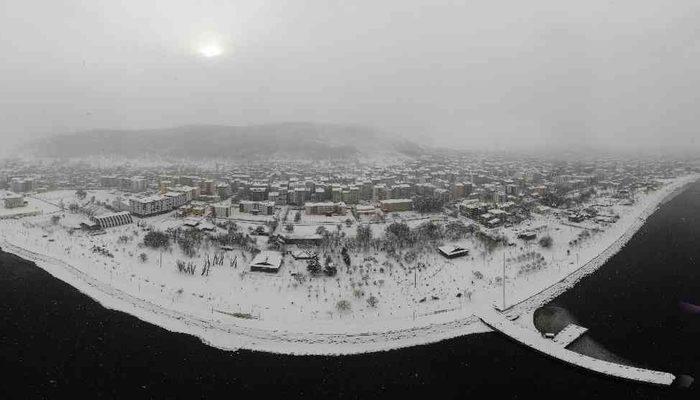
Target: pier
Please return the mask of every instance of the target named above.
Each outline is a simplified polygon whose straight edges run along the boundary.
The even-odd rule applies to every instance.
[[[586,332],[588,329],[575,324],[569,324],[556,335],[553,339],[554,342],[560,345],[565,348],[567,347]]]
[[[486,310],[480,313],[479,318],[486,324],[495,330],[525,345],[530,348],[572,365],[612,377],[663,386],[670,386],[676,378],[673,374],[665,372],[646,369],[614,363],[598,359],[568,350],[564,348],[585,332],[585,328],[573,324],[568,326],[558,335],[559,341],[543,338],[539,333],[526,328],[510,320],[504,315],[494,310]]]

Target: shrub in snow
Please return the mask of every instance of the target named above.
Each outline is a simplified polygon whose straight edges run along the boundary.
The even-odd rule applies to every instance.
[[[432,222],[433,221],[429,221],[421,224],[415,229],[414,234],[415,241],[423,243],[428,243],[444,238],[444,233],[442,227]]]
[[[368,246],[372,238],[372,231],[370,226],[366,224],[362,224],[357,226],[356,231],[356,239],[359,244],[364,247]]]
[[[312,274],[318,274],[321,272],[322,268],[317,256],[315,256],[307,261],[307,271],[311,273]]]
[[[448,239],[453,240],[458,240],[466,237],[469,233],[473,233],[475,229],[474,225],[468,226],[460,221],[451,221],[446,224],[445,229],[445,235]]]
[[[345,300],[341,300],[336,303],[336,307],[338,311],[342,312],[346,312],[351,310],[351,304],[349,301]]]
[[[351,263],[351,259],[348,252],[346,247],[343,247],[341,251],[341,253],[344,263],[349,267]],[[332,262],[331,261],[330,257],[327,257],[326,260],[326,265],[327,265]]]
[[[327,276],[332,277],[336,275],[337,273],[337,268],[331,264],[327,265],[326,265],[323,271]]]
[[[411,250],[408,250],[404,255],[404,261],[408,263],[412,263],[413,262],[417,259],[417,255],[415,251]]]
[[[540,237],[539,243],[541,247],[545,248],[549,248],[551,247],[553,243],[553,238],[552,240],[551,236],[545,236],[541,238]]]
[[[189,257],[193,257],[201,246],[203,238],[203,234],[199,230],[193,229],[189,229],[178,235],[177,242],[183,253]]]
[[[170,242],[168,235],[163,232],[153,230],[149,232],[145,235],[143,243],[147,246],[155,249],[168,247]]]
[[[379,301],[378,300],[375,296],[370,296],[367,300],[368,305],[373,308],[375,308],[377,305]]]
[[[411,243],[412,239],[410,227],[405,223],[394,222],[387,226],[386,230],[386,234],[387,240],[391,244],[397,247],[402,247]]]
[[[195,264],[190,262],[186,263],[180,260],[177,260],[176,265],[177,269],[178,268],[179,272],[185,273],[193,276],[196,270],[196,266]]]

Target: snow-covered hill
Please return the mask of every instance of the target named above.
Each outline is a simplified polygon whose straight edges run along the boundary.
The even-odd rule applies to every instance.
[[[95,130],[54,136],[30,143],[27,147],[36,155],[54,157],[81,157],[101,155],[118,155],[128,157],[140,157],[147,155],[182,157],[191,159],[206,158],[229,158],[249,160],[264,159],[342,159],[384,157],[388,154],[400,157],[411,157],[419,155],[424,150],[421,146],[396,136],[360,126],[305,123],[282,123],[261,125],[241,126],[195,125],[163,129],[141,130]]]

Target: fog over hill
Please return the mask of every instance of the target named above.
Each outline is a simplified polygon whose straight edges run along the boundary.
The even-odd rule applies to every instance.
[[[190,158],[227,158],[249,160],[276,158],[281,159],[345,159],[359,157],[380,157],[387,154],[413,156],[420,154],[422,147],[405,139],[362,126],[306,123],[280,123],[246,126],[192,125],[172,128],[143,130],[94,130],[54,136],[32,142],[27,146],[31,152],[39,156],[58,157],[79,157],[101,155],[118,155],[128,157],[141,157],[149,155]]]

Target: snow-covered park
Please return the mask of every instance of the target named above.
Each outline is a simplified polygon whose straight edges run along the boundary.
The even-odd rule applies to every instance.
[[[55,191],[32,196],[32,202],[43,211],[38,215],[0,221],[0,245],[5,251],[15,252],[113,308],[118,308],[170,329],[192,333],[217,346],[227,348],[244,347],[272,351],[322,353],[357,352],[398,347],[487,329],[472,316],[485,307],[514,305],[551,286],[588,263],[638,227],[667,196],[696,177],[685,177],[665,181],[661,190],[637,193],[633,205],[602,193],[589,202],[606,215],[615,216],[616,222],[586,221],[574,224],[556,210],[548,210],[514,226],[487,229],[462,216],[398,214],[383,221],[361,226],[351,215],[336,217],[307,216],[294,223],[292,211],[276,230],[280,233],[289,222],[296,233],[324,235],[321,245],[280,244],[266,235],[257,235],[256,228],[270,221],[204,221],[194,227],[191,220],[177,217],[174,213],[136,220],[132,223],[96,232],[79,228],[89,218],[72,204],[111,205],[118,193],[88,190],[86,198],[78,199],[74,191]],[[258,251],[281,251],[283,263],[277,273],[254,272],[248,267]],[[452,245],[469,250],[466,256],[449,259],[438,252],[438,246]],[[294,258],[300,251],[318,255],[320,270],[310,269],[308,260]],[[154,232],[165,234],[165,243],[153,243]]]

